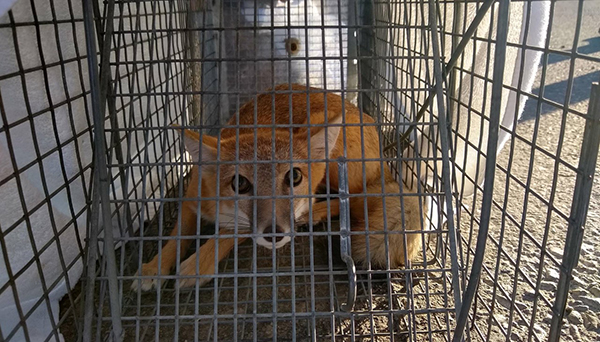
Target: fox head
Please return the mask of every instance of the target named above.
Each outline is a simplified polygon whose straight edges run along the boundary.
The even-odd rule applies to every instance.
[[[206,217],[214,215],[214,219],[223,228],[237,226],[239,231],[250,230],[261,234],[256,243],[268,248],[280,248],[289,242],[292,223],[309,211],[309,203],[315,200],[307,195],[313,195],[326,174],[326,162],[308,162],[308,160],[322,160],[329,157],[336,144],[341,127],[339,118],[329,122],[336,125],[321,129],[309,137],[307,132],[290,135],[286,130],[278,130],[274,133],[269,129],[260,129],[254,134],[243,134],[219,140],[211,136],[203,136],[201,143],[198,133],[184,129],[183,139],[186,150],[201,169],[203,187],[214,187],[216,196],[225,198],[218,201],[218,215],[215,209],[209,214],[202,210]]]

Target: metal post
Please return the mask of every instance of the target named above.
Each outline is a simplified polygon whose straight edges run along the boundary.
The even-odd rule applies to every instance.
[[[99,195],[101,208],[98,217],[91,217],[92,222],[102,217],[104,232],[104,259],[106,263],[113,334],[113,341],[122,341],[123,337],[118,286],[113,234],[109,192],[110,180],[108,176],[105,146],[104,118],[106,94],[102,89],[106,89],[99,78],[98,64],[93,23],[93,12],[91,0],[83,0],[83,11],[86,40],[87,57],[90,79],[90,87],[94,125],[94,175],[96,179],[94,183],[99,185],[94,194]],[[110,50],[109,45],[104,43],[102,64],[108,66],[108,60],[107,55]]]
[[[350,219],[348,190],[347,179],[347,166],[345,158],[341,157],[338,160],[338,171],[339,183],[338,188],[339,192],[340,210],[339,214],[340,220],[340,252],[342,260],[346,263],[348,270],[349,285],[348,286],[348,298],[347,302],[341,306],[341,310],[348,312],[353,310],[354,305],[356,298],[356,271],[355,264],[352,258],[351,253]]]
[[[191,0],[188,4],[186,15],[186,23],[187,29],[186,38],[187,42],[186,53],[191,61],[188,62],[189,70],[186,70],[190,76],[189,84],[185,86],[189,86],[192,93],[191,111],[191,115],[187,118],[188,122],[183,122],[184,125],[191,123],[198,126],[202,124],[201,112],[201,63],[200,38],[198,34],[199,25],[198,20],[199,13],[204,10],[204,1],[200,0]]]
[[[559,279],[555,302],[552,309],[553,313],[549,338],[549,342],[560,340],[560,331],[566,308],[570,282],[572,278],[572,271],[577,265],[580,253],[584,231],[584,227],[591,195],[594,174],[599,151],[600,137],[600,93],[600,86],[597,82],[592,86],[581,151],[569,222]]]
[[[348,0],[348,26],[347,33],[347,71],[346,90],[352,90],[346,95],[346,99],[354,103],[358,103],[358,91],[357,93],[358,85],[358,41],[357,6],[356,0]]]
[[[450,150],[452,145],[449,137],[450,131],[445,109],[443,95],[443,82],[446,75],[442,76],[442,65],[440,43],[438,36],[437,17],[437,8],[435,0],[429,0],[429,19],[431,27],[432,48],[433,48],[435,92],[437,96],[437,102],[440,138],[441,142],[442,168],[442,181],[447,219],[448,233],[449,237],[452,280],[456,313],[458,317],[461,306],[459,274],[457,239],[456,231],[454,223],[453,210],[452,184],[450,172]]]
[[[88,234],[86,266],[87,273],[85,291],[84,324],[82,342],[92,342],[92,324],[94,317],[94,312],[96,308],[94,301],[95,297],[96,265],[98,254],[98,220],[93,218],[99,217],[99,200],[100,196],[98,192],[99,188],[98,178],[94,174],[93,183],[93,197]]]
[[[495,176],[497,148],[501,111],[503,84],[508,27],[510,0],[500,0],[497,19],[497,35],[494,53],[494,64],[489,127],[484,187],[483,191],[480,224],[476,247],[471,272],[458,317],[453,341],[458,342],[462,340],[469,313],[481,274],[489,227]]]

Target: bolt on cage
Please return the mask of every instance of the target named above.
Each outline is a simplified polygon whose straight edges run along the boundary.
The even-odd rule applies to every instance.
[[[0,64],[0,156],[4,165],[0,169],[0,248],[3,264],[0,280],[0,340],[156,340],[359,340],[442,341],[557,340],[573,332],[564,323],[571,284],[588,281],[586,270],[576,275],[580,255],[594,248],[582,241],[590,202],[600,197],[592,191],[600,138],[600,93],[598,73],[580,74],[583,68],[600,66],[600,55],[593,47],[586,8],[595,8],[593,1],[489,0],[457,1],[431,0],[400,1],[348,0],[213,1],[19,0],[0,18],[0,48],[7,56]],[[295,98],[322,98],[342,99],[341,116],[355,107],[375,122],[359,122],[359,142],[345,136],[353,124],[341,121],[344,152],[361,144],[369,127],[376,127],[379,158],[358,160],[364,165],[373,161],[390,170],[399,191],[386,192],[382,173],[380,191],[355,193],[349,190],[351,160],[341,157],[330,161],[329,168],[337,167],[339,186],[306,196],[326,201],[328,213],[334,200],[339,200],[339,219],[331,217],[321,224],[291,222],[288,245],[272,250],[255,243],[266,234],[243,226],[239,193],[216,201],[235,201],[234,229],[224,233],[197,216],[191,236],[167,236],[172,229],[179,230],[194,165],[179,135],[185,127],[222,142],[224,129],[266,129],[259,125],[231,125],[228,120],[262,95],[271,97],[267,115],[275,116],[275,97]],[[359,264],[351,246],[358,236],[376,240],[377,233],[368,230],[369,199],[381,201],[384,218],[398,206],[401,226],[408,222],[408,200],[418,203],[419,227],[412,232],[388,232],[389,217],[383,219],[385,253],[400,247],[389,242],[398,234],[406,245],[411,234],[422,236],[418,255],[401,267],[377,267]],[[232,253],[220,264],[217,254],[195,256],[194,266],[214,257],[217,267],[211,277],[182,275],[182,263],[188,255],[180,243],[191,238],[193,250],[229,238],[236,240]],[[152,257],[165,258],[164,243],[177,241],[177,261],[173,271],[150,276],[137,273]],[[362,197],[367,231],[357,231],[353,200]],[[295,200],[301,196],[251,195],[252,200]],[[158,285],[143,293],[129,288],[152,280]],[[315,89],[292,90],[291,83],[308,84]],[[266,164],[293,164],[291,160],[272,158]],[[251,182],[274,183],[275,177],[256,177]],[[309,125],[273,125],[268,127],[300,129]],[[574,34],[566,39],[555,32],[565,28]],[[236,177],[244,163],[235,155]],[[189,288],[178,287],[189,278],[197,283]],[[256,152],[248,165],[259,165]],[[240,132],[233,136],[239,151]],[[584,294],[583,303],[594,302]]]

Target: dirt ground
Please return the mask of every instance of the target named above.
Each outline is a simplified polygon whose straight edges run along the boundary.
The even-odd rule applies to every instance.
[[[524,233],[520,235],[516,224],[502,219],[502,214],[497,207],[492,218],[494,230],[490,240],[497,240],[489,244],[495,246],[502,235],[505,253],[500,260],[504,270],[512,270],[506,274],[514,277],[514,265],[508,258],[521,257],[516,291],[512,291],[515,281],[501,275],[498,280],[508,290],[506,295],[514,295],[523,307],[523,316],[515,317],[516,335],[528,329],[532,322],[542,341],[547,336],[550,311],[549,304],[553,304],[559,267],[563,255],[568,222],[565,218],[570,216],[576,172],[567,168],[566,164],[577,166],[583,136],[584,120],[576,115],[567,115],[567,124],[562,122],[563,116],[561,112],[554,112],[546,115],[540,120],[537,141],[538,150],[532,160],[530,156],[531,147],[525,142],[515,143],[514,148],[512,174],[516,175],[513,180],[506,200],[502,199],[507,176],[501,173],[496,184],[496,197],[500,203],[507,203],[507,215],[514,215],[517,221],[524,221]],[[567,321],[563,328],[563,336],[568,340],[598,340],[600,306],[597,305],[600,294],[599,262],[600,198],[599,188],[600,167],[597,167],[579,263],[571,283]],[[524,137],[533,137],[536,121],[530,120],[519,125],[517,132]],[[524,182],[528,173],[532,175],[530,187],[539,198],[530,194],[527,202],[523,201],[525,193],[522,186],[516,185],[517,179]],[[551,151],[565,162],[556,168],[556,178],[552,177],[556,163],[554,159],[544,155],[541,150]],[[498,248],[488,251],[486,265],[493,270]],[[507,167],[511,156],[510,149],[506,149],[500,156],[499,164]],[[540,293],[526,281],[540,279]],[[539,309],[533,319],[532,312],[533,300],[537,296]],[[587,103],[580,103],[574,107],[584,111]],[[543,200],[551,201],[553,209],[549,211]],[[501,324],[507,324],[503,320],[506,316],[499,314]],[[519,238],[523,235],[522,246],[519,247]],[[528,164],[531,159],[533,165],[530,170]],[[505,233],[500,234],[504,222]],[[557,149],[562,139],[562,148]]]
[[[472,335],[482,340],[547,340],[550,328],[551,307],[554,303],[568,224],[567,218],[570,212],[576,173],[560,166],[554,183],[551,176],[556,162],[538,151],[531,159],[531,146],[525,142],[517,142],[512,153],[509,145],[500,155],[494,197],[496,201],[492,213],[489,236],[481,284],[478,291],[479,304],[477,316],[477,327],[482,331],[474,331]],[[594,341],[599,339],[599,284],[598,251],[600,227],[598,182],[600,175],[597,171],[580,260],[571,285],[567,311],[568,315],[562,330],[562,338],[569,341]],[[555,151],[559,141],[562,113],[550,113],[540,120],[540,133],[536,145],[541,149]],[[571,117],[570,124],[565,126],[564,139],[561,158],[576,166],[583,133],[583,122]],[[517,133],[524,137],[531,137],[535,128],[535,120],[520,123]],[[463,213],[462,230],[469,231],[470,214]],[[524,191],[528,173],[532,176],[529,188],[536,193]],[[513,162],[509,177],[501,169],[507,170],[511,158]],[[553,210],[549,210],[543,200],[551,200]],[[495,307],[491,310],[492,295],[495,290]],[[511,301],[515,303],[512,316],[510,310]],[[507,177],[510,181],[507,193],[506,188]],[[529,172],[529,160],[534,165]]]

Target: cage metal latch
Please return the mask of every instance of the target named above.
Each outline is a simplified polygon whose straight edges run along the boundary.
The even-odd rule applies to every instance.
[[[340,225],[340,252],[342,260],[346,263],[348,274],[348,296],[347,303],[341,305],[341,309],[346,312],[352,311],[356,300],[356,269],[354,261],[351,256],[350,216],[349,215],[349,202],[347,176],[347,165],[345,157],[341,157],[337,159],[338,161],[338,173],[339,181],[338,188],[340,205],[339,209]]]

